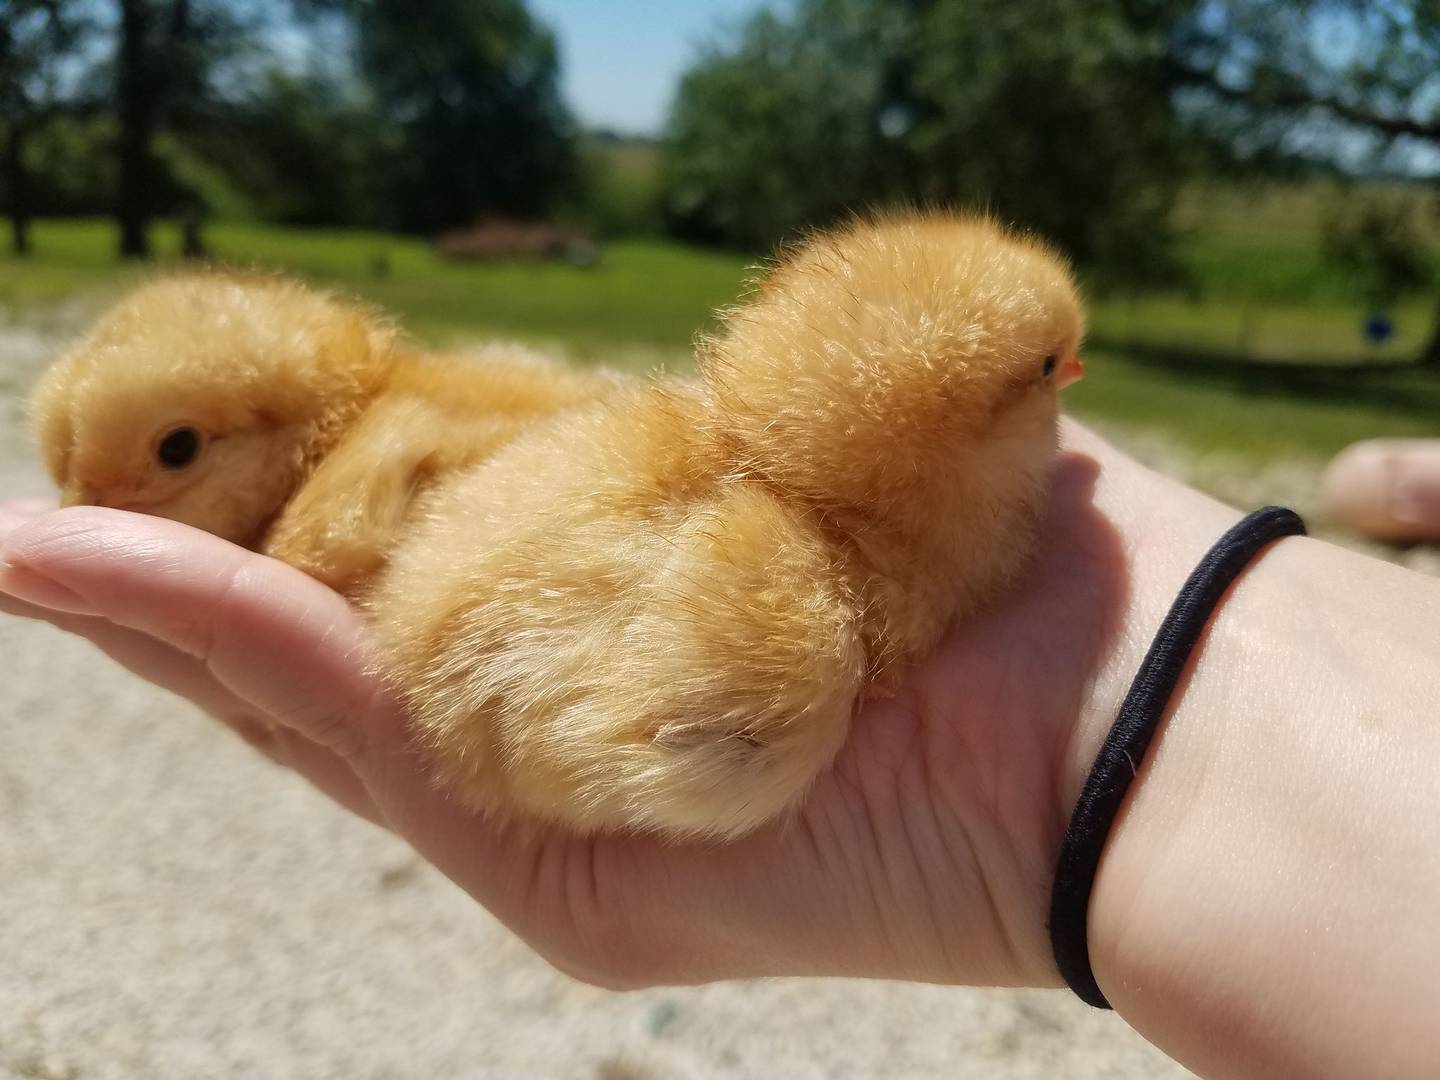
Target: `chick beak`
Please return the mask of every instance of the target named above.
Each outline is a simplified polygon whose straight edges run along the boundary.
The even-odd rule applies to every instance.
[[[1084,366],[1077,354],[1071,354],[1063,360],[1056,374],[1056,385],[1059,390],[1067,388],[1080,380],[1084,374]]]

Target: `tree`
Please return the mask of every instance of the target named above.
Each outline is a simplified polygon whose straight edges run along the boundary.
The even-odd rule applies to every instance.
[[[1419,214],[1415,200],[1402,193],[1381,191],[1358,193],[1346,191],[1324,215],[1324,247],[1326,256],[1345,270],[1368,305],[1376,311],[1382,311],[1395,303],[1402,295],[1428,283],[1429,276],[1417,221]]]
[[[1187,136],[1171,105],[1166,49],[1191,4],[1123,0],[1053,0],[1021,5],[1002,0],[799,0],[789,16],[763,13],[748,21],[736,39],[716,45],[684,78],[670,119],[665,194],[672,222],[684,233],[755,247],[869,204],[942,202],[984,207],[1051,237],[1078,258],[1118,278],[1151,278],[1167,265],[1169,208],[1186,165]]]
[[[368,100],[346,76],[320,71],[290,71],[276,67],[263,71],[238,99],[226,104],[212,123],[186,132],[186,146],[244,194],[252,211],[263,219],[289,225],[375,225],[381,223],[379,180],[376,174],[383,142]]]
[[[576,157],[571,121],[558,94],[558,53],[553,35],[529,15],[520,0],[357,0],[354,4],[360,70],[370,89],[377,118],[388,129],[380,163],[382,186],[396,226],[424,232],[469,223],[485,215],[531,217],[548,211],[575,181]]]
[[[1269,137],[1261,147],[1283,140],[1301,145],[1311,155],[1335,155],[1340,139],[1299,139],[1324,120],[1352,139],[1369,138],[1372,162],[1400,166],[1417,146],[1440,155],[1440,4],[1432,0],[1293,0],[1281,6],[1264,0],[1219,0],[1206,6],[1204,19],[1195,19],[1169,58],[1177,80],[1211,103],[1226,106],[1247,126],[1267,125]],[[1437,297],[1432,331],[1419,361],[1440,368],[1440,301]]]
[[[917,198],[947,202],[983,203],[1057,241],[1099,279],[1152,282],[1172,273],[1170,215],[1179,185],[1195,168],[1193,136],[1173,106],[1172,78],[1163,61],[1167,47],[1191,15],[1191,5],[1160,0],[1040,0],[1022,5],[1005,0],[934,0],[916,5],[923,11],[910,85],[916,122],[905,141],[917,164]]]
[[[886,63],[901,56],[913,21],[902,10],[849,0],[813,0],[802,5],[791,21],[764,10],[744,25],[736,40],[716,42],[683,78],[669,120],[663,160],[663,196],[673,229],[691,238],[762,250],[801,227],[828,221],[876,196],[874,173],[884,169],[877,160],[894,152],[882,139]]]
[[[120,255],[128,259],[149,257],[148,223],[156,210],[156,196],[162,176],[156,162],[154,142],[161,129],[206,122],[211,70],[219,57],[235,49],[246,28],[245,17],[253,5],[207,0],[118,0],[119,22],[114,67],[114,101],[118,125],[116,215],[120,228]]]
[[[21,257],[29,253],[30,184],[26,159],[26,146],[33,134],[57,112],[61,103],[58,74],[58,60],[74,47],[82,32],[82,24],[76,13],[74,4],[55,0],[0,0],[0,122],[3,126],[3,149],[0,153],[0,177],[4,183],[5,200],[11,224],[13,251]]]
[[[878,138],[883,100],[883,71],[888,59],[899,56],[911,21],[901,11],[887,12],[881,5],[838,0],[803,4],[791,21],[764,10],[744,25],[737,40],[717,42],[683,78],[669,121],[664,160],[664,198],[672,225],[685,236],[763,249],[797,228],[830,220],[867,197],[876,153],[886,150]]]

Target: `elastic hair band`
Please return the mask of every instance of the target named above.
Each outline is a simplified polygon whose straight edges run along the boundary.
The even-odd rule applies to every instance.
[[[1213,546],[1187,580],[1165,618],[1142,663],[1091,770],[1069,822],[1060,851],[1051,900],[1049,927],[1054,958],[1067,984],[1082,1000],[1098,1008],[1111,1008],[1097,984],[1090,962],[1087,925],[1089,900],[1107,836],[1196,643],[1225,592],[1261,550],[1277,538],[1306,534],[1304,521],[1290,509],[1272,506],[1256,511],[1234,526]]]

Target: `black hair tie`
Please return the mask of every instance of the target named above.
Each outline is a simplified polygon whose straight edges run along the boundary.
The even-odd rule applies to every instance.
[[[1061,846],[1052,895],[1049,924],[1053,952],[1060,972],[1071,989],[1085,1002],[1099,1008],[1111,1008],[1094,978],[1089,956],[1087,923],[1089,900],[1106,838],[1190,655],[1223,594],[1260,551],[1275,539],[1307,532],[1303,520],[1290,509],[1268,506],[1249,515],[1221,538],[1190,575],[1160,627],[1094,763],[1072,815]]]

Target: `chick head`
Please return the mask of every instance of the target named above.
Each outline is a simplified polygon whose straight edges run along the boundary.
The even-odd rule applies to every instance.
[[[45,373],[32,399],[32,413],[44,461],[66,505],[90,504],[137,511],[183,522],[239,543],[253,543],[300,483],[307,465],[377,389],[394,348],[395,332],[362,310],[278,277],[208,272],[161,279],[142,286],[104,313],[93,329]]]
[[[793,249],[759,285],[747,303],[728,314],[722,333],[707,342],[700,360],[724,407],[748,426],[749,442],[775,445],[765,456],[767,472],[793,490],[832,493],[853,507],[916,499],[959,466],[974,480],[972,503],[1006,498],[1007,476],[1020,479],[1018,490],[1032,491],[1054,459],[1059,392],[1082,374],[1078,352],[1084,329],[1081,301],[1066,261],[1041,242],[984,217],[930,213],[881,216],[817,236]]]
[[[1053,413],[1056,393],[1079,377],[1078,351],[1084,331],[1082,307],[1067,260],[1037,238],[1005,228],[987,216],[926,214],[892,214],[820,236],[801,246],[762,285],[753,317],[736,321],[733,333],[808,337],[833,354],[837,344],[861,361],[860,368],[913,364],[949,371],[959,405],[978,430],[1013,409]],[[763,317],[771,306],[790,309],[791,319]],[[765,351],[776,348],[773,341],[744,343]]]

